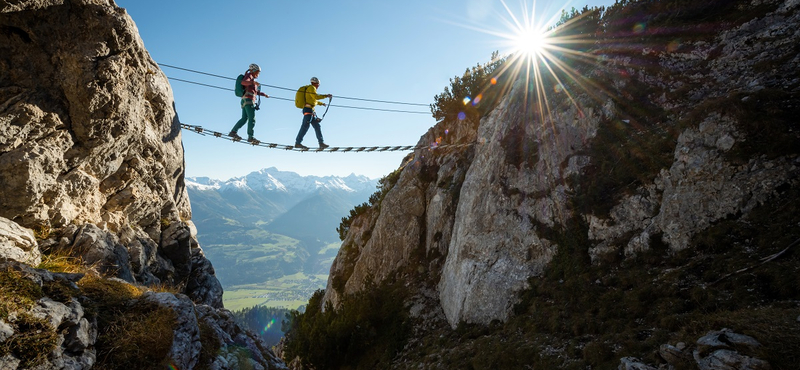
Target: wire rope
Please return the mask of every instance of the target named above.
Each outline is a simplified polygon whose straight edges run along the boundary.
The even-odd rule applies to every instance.
[[[430,112],[413,111],[403,110],[389,109],[377,108],[361,107],[342,105],[336,105],[336,107],[343,108],[354,109],[367,110],[389,112],[399,113],[422,114],[430,114]],[[181,82],[212,88],[230,91],[234,90],[229,88],[203,83],[178,78],[170,77],[168,75],[168,79]],[[270,99],[274,99],[288,101],[294,102],[294,99],[278,97],[270,95]],[[268,86],[263,84],[262,84],[262,86]]]
[[[421,106],[429,107],[429,104],[417,103],[400,102],[396,101],[380,100],[362,98],[341,96],[337,95],[337,98],[370,102],[404,105]],[[210,73],[186,68],[167,64],[159,63],[160,66],[171,68],[204,75],[225,79],[230,80],[235,80],[237,79],[225,76]],[[260,84],[263,86],[284,90],[291,91],[296,91],[296,89],[264,84]]]

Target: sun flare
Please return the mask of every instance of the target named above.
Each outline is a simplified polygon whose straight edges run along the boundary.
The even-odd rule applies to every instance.
[[[535,58],[541,55],[549,45],[548,37],[546,32],[542,32],[531,27],[525,27],[525,28],[517,30],[517,32],[511,39],[514,46],[512,51],[515,53],[521,54],[529,58]]]
[[[541,124],[552,121],[551,101],[556,94],[567,99],[577,108],[577,104],[573,95],[575,91],[592,92],[592,83],[573,67],[577,63],[594,63],[597,56],[582,49],[594,42],[590,32],[585,34],[581,28],[587,24],[585,18],[589,18],[598,11],[587,8],[579,12],[574,7],[570,12],[564,7],[556,10],[546,6],[537,9],[536,0],[498,0],[503,9],[495,9],[495,23],[490,27],[481,27],[477,25],[467,27],[496,37],[497,54],[493,55],[494,61],[503,61],[499,68],[493,72],[491,83],[485,90],[494,90],[496,95],[505,95],[515,88],[521,88],[523,108],[533,114],[529,116]],[[480,93],[475,100],[469,96],[462,97],[464,104],[480,105]],[[519,7],[510,7],[508,1],[519,1]]]

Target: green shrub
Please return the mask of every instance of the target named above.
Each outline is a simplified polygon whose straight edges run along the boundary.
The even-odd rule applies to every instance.
[[[631,194],[645,184],[652,183],[662,169],[667,169],[671,166],[674,148],[677,135],[676,131],[665,126],[655,126],[647,127],[634,122],[625,122],[618,120],[611,120],[602,122],[591,145],[584,153],[592,158],[591,163],[583,169],[582,173],[568,179],[574,190],[572,201],[575,208],[582,213],[592,214],[599,217],[607,217],[611,209],[623,196]]]
[[[366,201],[350,210],[349,216],[345,217],[342,217],[340,224],[336,229],[337,232],[341,241],[344,241],[345,238],[353,220],[360,215],[365,213],[370,207],[370,206]]]
[[[388,192],[392,189],[397,182],[403,169],[400,168],[385,176],[380,179],[377,186],[378,190],[369,197],[368,201],[354,207],[350,212],[348,216],[342,218],[340,224],[336,230],[341,241],[345,241],[344,240],[354,219],[359,216],[365,213],[374,206],[378,210],[380,209],[380,205]]]
[[[450,79],[450,86],[445,88],[444,92],[435,96],[431,109],[433,117],[438,121],[456,122],[465,121],[477,124],[480,117],[493,109],[507,90],[510,82],[511,73],[508,74],[505,83],[498,82],[502,77],[497,74],[505,62],[505,58],[500,58],[498,53],[494,52],[491,57],[491,61],[483,65],[479,64],[466,70],[463,76]]]
[[[409,324],[406,310],[403,306],[405,291],[402,284],[389,284],[385,283],[378,286],[370,285],[357,294],[342,296],[341,305],[336,311],[328,302],[323,313],[321,309],[324,291],[318,290],[311,298],[304,313],[293,311],[287,324],[288,328],[286,335],[286,358],[300,357],[306,366],[320,370],[345,368],[362,369],[387,368],[393,356],[403,348],[409,333]]]

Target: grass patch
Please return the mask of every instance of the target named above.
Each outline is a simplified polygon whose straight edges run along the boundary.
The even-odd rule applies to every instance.
[[[0,319],[7,320],[10,314],[17,311],[30,309],[35,303],[39,299],[43,297],[43,292],[40,286],[31,280],[24,278],[22,273],[9,267],[4,267],[0,272]]]
[[[43,254],[41,263],[35,268],[44,269],[52,272],[65,273],[84,273],[90,270],[91,268],[83,265],[82,258],[72,256],[69,251],[61,250],[60,251]]]
[[[38,225],[33,228],[35,239],[38,240],[44,240],[50,237],[52,232],[52,230],[49,225]]]
[[[166,357],[171,347],[176,323],[175,312],[171,309],[159,306],[158,304],[139,300],[145,289],[115,280],[105,279],[96,275],[87,275],[77,283],[88,298],[85,303],[86,313],[96,316],[98,324],[98,335],[96,344],[98,368],[125,369],[163,368],[167,366]]]
[[[82,289],[83,293],[90,297],[94,303],[105,307],[122,306],[132,300],[140,297],[144,292],[143,288],[139,287],[116,280],[106,279],[97,275],[91,274],[86,276],[78,282],[78,286]]]
[[[58,340],[58,335],[55,330],[47,320],[35,317],[27,313],[23,312],[18,314],[15,320],[8,323],[14,327],[15,332],[12,336],[0,344],[0,356],[4,356],[8,354],[12,354],[21,360],[21,364],[23,368],[30,368],[43,363],[55,348]]]
[[[156,303],[137,301],[128,305],[123,309],[107,315],[103,314],[98,317],[99,332],[96,344],[97,352],[97,364],[98,368],[119,369],[129,369],[164,368],[168,365],[167,356],[172,345],[176,320],[175,313],[172,309],[160,306]]]
[[[9,266],[0,269],[0,319],[13,328],[14,334],[0,344],[0,358],[11,353],[21,360],[21,365],[27,368],[42,364],[56,346],[58,337],[55,329],[46,320],[35,317],[27,313],[44,294],[42,288],[31,280],[24,277],[22,272],[16,270]]]

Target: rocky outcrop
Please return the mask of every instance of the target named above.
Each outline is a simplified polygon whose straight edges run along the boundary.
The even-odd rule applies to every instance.
[[[204,305],[199,305],[196,310],[199,323],[207,327],[209,331],[213,332],[218,339],[218,351],[208,368],[213,369],[239,369],[243,368],[282,369],[286,368],[258,335],[250,331],[244,330],[235,322],[232,314],[225,310],[217,310],[212,307]],[[242,353],[253,354],[242,357]]]
[[[33,231],[25,228],[14,222],[0,216],[0,258],[26,263],[33,265],[38,265],[41,261],[41,255]]]
[[[644,189],[643,194],[626,198],[612,211],[611,218],[604,220],[591,216],[591,238],[599,241],[594,253],[602,253],[612,241],[627,233],[634,233],[624,252],[629,255],[646,248],[651,235],[659,235],[675,251],[689,247],[690,238],[713,223],[730,215],[747,212],[770,196],[776,188],[796,181],[800,162],[797,156],[763,157],[752,158],[745,164],[733,163],[725,158],[735,145],[753,139],[737,128],[738,120],[726,108],[703,117],[681,133],[675,147],[673,164]],[[684,73],[703,68],[708,69],[689,78],[698,84],[686,102],[670,101],[670,108],[690,111],[696,102],[711,100],[735,93],[739,99],[730,104],[743,104],[766,89],[785,90],[796,89],[800,59],[793,47],[800,39],[796,26],[800,21],[797,1],[780,1],[777,10],[732,29],[723,31],[711,42],[697,42],[689,48],[692,52],[663,52],[658,55],[661,68]],[[685,86],[684,81],[667,86],[667,90],[674,91]]]
[[[55,299],[45,296],[37,299],[29,309],[9,313],[6,318],[0,319],[0,347],[5,352],[10,348],[10,353],[0,353],[0,363],[3,369],[17,369],[26,364],[21,364],[20,351],[34,351],[47,348],[49,353],[38,354],[42,359],[38,365],[40,369],[91,369],[96,361],[96,351],[94,347],[97,337],[97,322],[93,316],[86,313],[84,305],[74,297],[60,296]],[[76,281],[82,278],[83,274],[54,273],[44,270],[34,269],[26,265],[13,262],[0,263],[1,271],[17,271],[23,280],[46,291],[54,293],[58,288],[77,291]],[[17,292],[15,299],[20,300],[28,298]],[[19,348],[21,342],[31,348]],[[49,348],[41,342],[51,342]],[[2,284],[7,287],[7,281]]]
[[[180,293],[158,293],[146,296],[151,302],[174,310],[179,319],[169,359],[183,369],[193,368],[200,359],[198,321],[195,317],[196,304],[212,311],[223,310],[222,289],[198,242],[184,181],[184,165],[180,126],[168,80],[148,54],[131,17],[111,0],[38,0],[0,2],[0,173],[0,258],[37,266],[42,253],[79,259],[85,267],[133,285],[170,287]],[[40,316],[62,335],[60,350],[49,355],[50,368],[91,369],[97,326],[85,317],[76,302],[53,302],[42,297],[32,314]],[[256,367],[273,368],[282,366],[266,347],[253,345]],[[13,352],[0,360],[7,368],[26,367]],[[218,361],[214,368],[231,369],[237,366]],[[20,334],[0,327],[0,337]],[[233,323],[226,330],[243,331]]]
[[[696,344],[693,349],[688,347],[682,342],[674,346],[667,344],[662,345],[659,350],[659,354],[671,368],[683,368],[694,362],[694,367],[701,370],[734,370],[739,369],[768,370],[772,368],[769,363],[755,356],[761,344],[752,337],[736,333],[726,328],[721,330],[709,332],[697,340]],[[620,360],[619,370],[653,370],[661,368],[649,365],[636,358],[630,357],[625,357]]]
[[[547,115],[525,105],[527,81],[517,82],[495,109],[478,122],[441,122],[420,140],[420,144],[433,143],[440,136],[448,143],[473,142],[468,150],[419,150],[409,157],[381,203],[354,220],[332,267],[324,301],[337,305],[342,295],[360,291],[370,282],[402,278],[412,291],[419,293],[434,288],[439,298],[428,311],[442,310],[452,328],[463,322],[487,324],[508,319],[521,291],[548,267],[559,248],[557,234],[569,227],[567,220],[579,220],[587,225],[581,236],[592,243],[586,258],[596,262],[603,255],[620,253],[629,258],[652,248],[652,242],[667,246],[667,254],[693,248],[691,241],[696,234],[729,217],[742,217],[780,191],[800,185],[800,154],[797,150],[797,132],[790,129],[779,134],[796,147],[779,151],[754,149],[762,128],[753,128],[750,123],[760,120],[729,108],[738,104],[767,104],[773,91],[778,96],[797,96],[800,61],[795,45],[800,44],[800,4],[794,0],[761,2],[738,7],[770,7],[769,13],[752,12],[752,20],[723,28],[710,39],[687,41],[679,48],[641,49],[641,59],[656,65],[640,69],[631,56],[608,54],[588,73],[591,78],[608,78],[612,96],[579,90],[570,96],[557,92],[550,95]],[[592,152],[598,133],[604,126],[620,127],[645,140],[665,138],[667,130],[676,130],[665,164],[647,180],[621,184],[611,194],[601,194],[614,202],[609,211],[577,210],[569,205],[583,195],[574,178],[609,175],[586,172],[603,160]],[[643,94],[658,104],[658,114],[631,116],[628,102],[639,111],[645,110]],[[798,103],[790,97],[781,110]],[[614,170],[612,161],[605,171]]]
[[[171,231],[179,224],[185,224],[192,216],[183,181],[184,166],[179,123],[168,82],[146,51],[134,23],[126,13],[109,1],[35,1],[13,5],[6,2],[2,9],[2,50],[0,88],[0,167],[4,174],[0,182],[0,215],[28,228],[46,231],[46,248],[55,245],[62,249],[78,249],[81,255],[108,268],[114,265],[121,279],[134,281],[130,255],[142,256],[140,245],[173,245],[179,236]],[[155,264],[175,271],[156,271],[168,282],[185,280],[190,272],[187,264],[172,264],[161,261]],[[152,271],[136,260],[141,282],[157,281]],[[178,243],[189,254],[189,242]],[[170,259],[162,253],[155,253],[156,258]],[[95,250],[90,246],[103,244]]]

